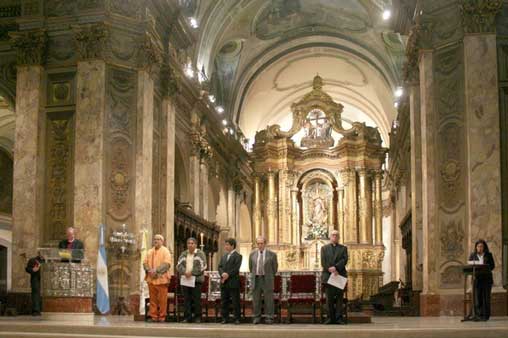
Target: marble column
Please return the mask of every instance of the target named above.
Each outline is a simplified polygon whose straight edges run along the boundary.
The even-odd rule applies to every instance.
[[[153,109],[154,83],[148,72],[141,69],[138,73],[138,103],[136,133],[136,171],[134,221],[135,226],[131,228],[135,233],[143,227],[146,227],[151,232],[152,218],[152,172],[153,150]]]
[[[27,261],[22,256],[30,257],[36,254],[37,248],[41,246],[43,210],[44,158],[43,154],[45,117],[41,110],[43,68],[37,65],[29,66],[17,65],[16,94],[16,112],[13,175],[13,220],[12,235],[13,241],[12,246],[13,250],[12,257],[12,291],[16,292],[29,291],[29,279],[24,269]]]
[[[191,189],[192,208],[195,214],[199,215],[201,210],[200,205],[200,163],[199,152],[196,148],[190,156],[190,170],[189,175],[190,177],[189,182]]]
[[[176,113],[172,98],[167,97],[163,99],[163,108],[166,112],[167,120],[167,125],[165,129],[167,134],[165,135],[166,141],[166,171],[165,175],[167,180],[166,185],[166,210],[165,214],[166,234],[165,232],[166,245],[172,254],[175,254],[174,241],[174,227],[175,201],[175,119]]]
[[[425,179],[422,184],[422,228],[423,248],[422,252],[423,260],[423,279],[421,299],[421,315],[433,315],[437,313],[430,304],[436,301],[434,294],[437,290],[439,278],[438,261],[439,256],[435,253],[440,252],[439,243],[439,229],[437,221],[438,209],[437,187],[439,183],[437,171],[437,158],[436,131],[438,128],[437,113],[435,109],[434,96],[433,52],[429,50],[420,51],[419,71],[420,77],[421,119],[422,175]]]
[[[345,227],[344,220],[344,187],[342,186],[337,188],[337,193],[338,197],[337,206],[338,227],[339,235],[339,243],[343,244],[344,242],[344,231]]]
[[[298,188],[292,188],[290,194],[291,192],[291,234],[292,238],[291,243],[294,245],[300,245],[300,230],[298,217],[299,214],[297,197],[298,193]]]
[[[360,188],[359,196],[360,218],[360,229],[359,233],[360,237],[360,244],[372,244],[372,199],[370,182],[369,173],[365,170],[359,170],[359,190]]]
[[[409,107],[410,115],[411,165],[411,190],[412,244],[412,265],[411,269],[412,273],[412,284],[413,290],[422,290],[422,270],[421,266],[422,262],[422,185],[423,180],[422,173],[422,164],[421,160],[422,154],[421,131],[420,124],[421,124],[420,103],[420,90],[419,83],[412,82],[409,86]]]
[[[274,172],[269,171],[267,174],[268,200],[266,204],[267,221],[267,225],[266,238],[270,244],[276,244],[276,206],[275,185],[275,181]]]
[[[253,216],[254,224],[254,235],[252,239],[255,243],[255,239],[259,236],[264,235],[262,228],[261,202],[261,179],[259,175],[255,173],[254,178],[254,212]]]
[[[493,239],[488,242],[489,248],[495,258],[496,266],[502,267],[502,235],[501,208],[500,147],[499,108],[497,65],[496,33],[476,33],[464,35],[465,97],[467,160],[468,213],[467,217],[469,250],[473,248],[475,240],[482,238]],[[494,284],[494,291],[497,287],[501,292],[503,268],[493,270]]]
[[[105,186],[104,177],[105,165],[104,161],[105,119],[106,79],[106,64],[103,60],[78,61],[76,80],[77,84],[76,109],[74,181],[74,226],[78,229],[87,251],[86,255],[90,262],[95,263],[98,249],[98,225],[105,222]]]
[[[228,191],[227,200],[227,210],[228,220],[229,236],[235,238],[237,233],[236,232],[237,227],[236,224],[236,195],[234,189],[233,191],[233,187],[229,187]]]
[[[377,170],[374,175],[374,200],[375,205],[374,209],[375,231],[375,238],[374,245],[383,245],[383,238],[382,233],[383,235],[382,219],[383,215],[382,196],[382,170]]]
[[[199,186],[201,191],[200,196],[200,214],[203,218],[208,220],[209,215],[208,214],[208,165],[205,160],[206,159],[202,159],[200,162],[200,179]]]

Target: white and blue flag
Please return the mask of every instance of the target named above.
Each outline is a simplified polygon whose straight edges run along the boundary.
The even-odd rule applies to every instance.
[[[105,227],[102,223],[99,226],[99,246],[97,260],[97,271],[96,294],[96,304],[98,311],[102,314],[107,314],[110,310],[109,294],[108,281],[108,273],[106,252],[105,245]]]

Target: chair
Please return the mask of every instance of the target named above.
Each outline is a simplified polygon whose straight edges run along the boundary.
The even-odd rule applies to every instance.
[[[177,321],[177,314],[175,302],[177,295],[178,283],[178,279],[176,275],[172,275],[168,286],[168,301],[167,312],[166,321],[170,321],[170,314],[172,313],[174,320]]]
[[[277,316],[279,323],[282,323],[282,301],[283,303],[282,294],[282,277],[279,275],[275,275],[274,282],[274,292],[273,290],[274,301],[275,315]]]
[[[289,293],[287,302],[288,318],[288,322],[291,323],[294,308],[298,306],[305,306],[310,305],[312,309],[312,320],[314,324],[316,320],[316,274],[292,274],[290,277]]]
[[[326,294],[325,290],[326,284],[322,283],[324,284],[321,284],[321,292],[319,304],[320,306],[320,318],[321,322],[324,322],[324,313],[327,312],[326,298]],[[347,282],[343,293],[343,305],[342,314],[345,322],[347,323],[348,319],[348,307],[347,286]]]

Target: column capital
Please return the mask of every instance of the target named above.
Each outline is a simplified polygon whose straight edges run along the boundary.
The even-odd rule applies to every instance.
[[[14,48],[16,49],[17,55],[17,65],[42,65],[45,61],[46,56],[48,39],[46,30],[42,29],[43,30],[37,30],[18,32],[12,32],[8,34],[12,39]]]
[[[162,53],[159,47],[153,38],[147,32],[142,36],[138,46],[138,52],[137,56],[138,60],[138,65],[141,69],[146,71],[152,75],[157,70],[160,65],[162,61]]]
[[[167,63],[163,63],[161,66],[161,84],[163,96],[168,97],[172,97],[180,91],[180,85],[179,83],[180,79],[178,75],[174,71],[172,66]]]
[[[495,17],[500,11],[503,5],[503,0],[462,0],[462,4],[460,6],[461,11],[463,28],[465,33],[491,33],[495,32]]]
[[[97,24],[91,24],[73,25],[72,29],[74,33],[74,38],[79,61],[80,60],[97,59],[104,58],[104,56],[106,41],[109,36],[108,28],[102,22]]]

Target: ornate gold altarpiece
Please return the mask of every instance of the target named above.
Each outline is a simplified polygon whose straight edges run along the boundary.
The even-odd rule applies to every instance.
[[[256,236],[263,235],[267,238],[269,247],[278,253],[280,270],[321,270],[319,253],[322,246],[327,243],[328,233],[334,229],[339,230],[340,242],[348,246],[349,260],[347,267],[349,275],[348,297],[366,299],[377,292],[382,280],[381,264],[384,256],[384,248],[382,240],[382,203],[381,190],[382,168],[387,150],[381,146],[381,138],[377,129],[355,121],[350,129],[343,129],[341,117],[343,106],[333,101],[331,97],[322,90],[322,78],[316,75],[313,82],[313,90],[291,106],[293,117],[292,127],[287,131],[282,131],[280,125],[272,125],[256,134],[252,157],[254,169],[254,230]],[[296,145],[292,138],[298,133],[303,134],[300,145]],[[333,134],[343,136],[338,141],[334,140]]]

